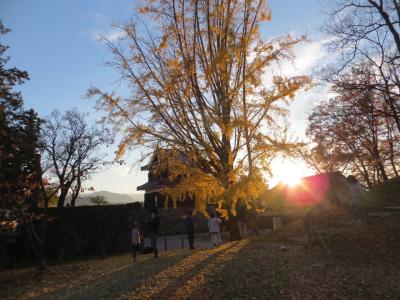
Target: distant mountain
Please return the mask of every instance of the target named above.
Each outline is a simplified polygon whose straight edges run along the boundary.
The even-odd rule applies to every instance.
[[[96,192],[80,194],[77,199],[76,202],[76,206],[82,206],[93,205],[91,201],[90,202],[90,197],[103,196],[105,200],[111,204],[122,204],[134,202],[143,202],[144,200],[144,194],[142,193],[135,193],[125,194],[115,193],[107,191],[100,191]],[[67,196],[66,203],[70,203],[71,198]]]
[[[136,202],[136,201],[143,202],[144,202],[144,193],[136,192],[137,193],[132,193],[126,194],[130,197]]]

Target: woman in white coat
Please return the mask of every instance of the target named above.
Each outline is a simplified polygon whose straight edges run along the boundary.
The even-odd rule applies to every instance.
[[[222,223],[221,219],[216,216],[215,213],[211,213],[208,222],[209,231],[211,236],[211,241],[214,245],[216,247],[222,244],[221,236],[220,231],[220,224]]]

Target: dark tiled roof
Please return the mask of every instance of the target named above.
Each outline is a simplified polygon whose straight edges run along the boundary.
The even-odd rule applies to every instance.
[[[156,165],[159,158],[159,154],[161,154],[165,156],[173,157],[174,159],[179,160],[184,163],[189,164],[189,161],[187,157],[183,154],[178,152],[174,152],[173,150],[167,149],[163,149],[159,148],[154,151],[154,152],[149,162],[145,165],[141,167],[141,171],[148,171],[154,167]]]
[[[149,182],[137,187],[137,189],[138,191],[143,190],[147,190],[166,187],[173,185],[166,179],[160,179]]]
[[[141,171],[148,171],[150,169],[151,165],[150,163],[146,165],[141,167]]]

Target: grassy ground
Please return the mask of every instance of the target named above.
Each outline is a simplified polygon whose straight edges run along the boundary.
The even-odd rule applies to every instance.
[[[0,273],[0,298],[19,299],[57,299],[61,298],[74,299],[185,299],[323,299],[394,299],[400,296],[399,280],[400,276],[400,216],[373,218],[369,224],[347,225],[341,215],[322,216],[317,226],[322,246],[309,249],[304,246],[300,222],[295,222],[279,231],[261,236],[227,244],[215,249],[190,251],[186,250],[171,251],[163,254],[159,259],[153,259],[148,255],[142,255],[137,263],[132,263],[129,255],[124,255],[67,264],[63,266],[54,266],[43,272],[38,272],[32,269],[14,270]]]

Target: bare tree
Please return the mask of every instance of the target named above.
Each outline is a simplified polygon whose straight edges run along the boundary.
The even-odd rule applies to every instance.
[[[398,174],[397,167],[400,151],[400,144],[393,131],[393,119],[384,114],[387,104],[380,92],[372,88],[362,90],[356,89],[349,89],[348,85],[358,85],[361,81],[366,86],[370,86],[370,80],[372,80],[366,72],[358,72],[358,68],[354,68],[351,72],[340,78],[346,83],[333,85],[333,91],[338,95],[315,107],[309,119],[310,123],[307,133],[316,144],[314,152],[321,155],[316,157],[329,157],[331,166],[338,168],[345,166],[347,170],[360,176],[368,186],[388,180],[392,176]]]
[[[394,120],[398,133],[400,133],[400,78],[398,73],[400,61],[400,8],[397,0],[338,0],[329,2],[327,12],[329,16],[325,29],[332,37],[331,49],[342,54],[342,64],[337,68],[333,68],[332,72],[327,76],[330,82],[340,82],[348,88],[363,90],[367,88],[373,88],[380,92],[387,105],[385,113]],[[336,78],[340,73],[358,65],[359,69],[375,79],[367,87],[364,82],[349,84]],[[369,64],[369,68],[362,68],[364,64]]]
[[[105,199],[105,197],[103,196],[91,196],[93,197],[89,197],[89,201],[94,205],[106,205],[110,203]]]
[[[104,161],[104,156],[98,153],[101,147],[110,143],[109,133],[94,126],[89,126],[85,119],[85,115],[80,113],[76,110],[70,110],[61,115],[59,111],[54,111],[47,119],[43,126],[41,134],[41,144],[43,151],[42,157],[44,170],[57,184],[59,191],[59,196],[57,206],[59,208],[64,207],[66,197],[70,190],[72,193],[71,206],[74,206],[79,193],[83,188],[82,183],[104,167],[110,162]]]

